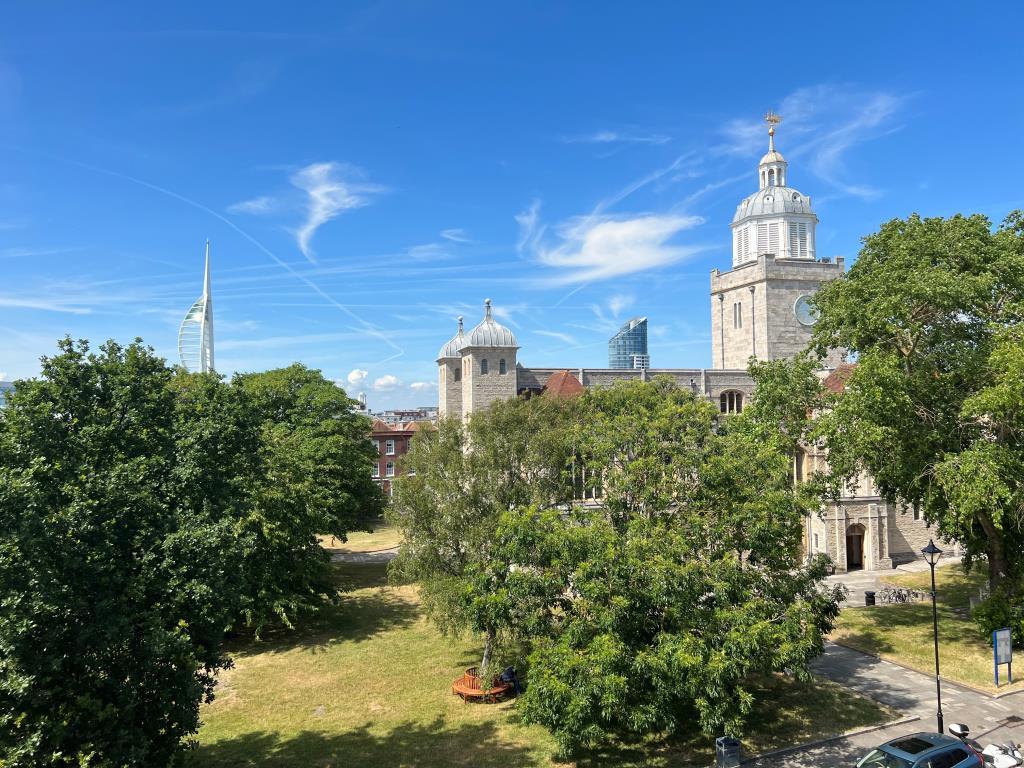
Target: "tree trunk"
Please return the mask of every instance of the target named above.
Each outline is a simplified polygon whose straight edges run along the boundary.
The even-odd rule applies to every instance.
[[[482,659],[479,673],[482,687],[489,687],[489,682],[484,683],[490,679],[489,668],[491,663],[495,638],[495,633],[492,629],[487,631]]]
[[[1004,550],[1002,532],[998,530],[988,514],[983,513],[976,515],[986,535],[986,551],[988,560],[989,584],[991,590],[995,590],[1005,579],[1008,572],[1006,556]]]

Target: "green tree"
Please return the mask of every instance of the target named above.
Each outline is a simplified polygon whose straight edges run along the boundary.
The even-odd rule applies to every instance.
[[[816,351],[843,347],[856,355],[857,363],[841,396],[829,398],[816,430],[826,443],[834,476],[842,481],[868,470],[886,497],[920,508],[939,536],[963,544],[970,564],[984,557],[992,587],[1019,594],[1024,578],[1024,508],[1021,484],[1021,322],[1024,305],[1024,216],[1016,211],[995,231],[985,216],[893,219],[865,240],[858,259],[845,278],[826,284],[814,299],[820,315],[813,335]]]
[[[278,620],[289,626],[297,614],[333,599],[337,590],[332,581],[328,555],[319,544],[317,534],[334,536],[344,541],[347,534],[383,513],[383,495],[372,479],[371,465],[377,458],[369,439],[370,421],[352,410],[353,400],[318,371],[296,364],[286,368],[236,376],[231,384],[259,427],[258,472],[245,476],[249,491],[247,507],[236,524],[236,534],[244,549],[242,612],[245,623],[259,632],[268,620]]]
[[[197,730],[199,704],[212,696],[216,672],[230,663],[221,650],[221,638],[232,611],[239,560],[229,518],[240,503],[238,489],[231,489],[235,447],[221,454],[207,450],[215,429],[197,438],[191,426],[219,420],[186,416],[171,386],[173,372],[138,341],[124,348],[111,341],[92,354],[86,343],[63,340],[57,356],[43,359],[41,379],[20,382],[0,415],[0,764],[12,766],[166,766],[185,738]],[[206,377],[190,388],[191,405],[218,411],[218,382]],[[243,435],[223,439],[244,442]]]
[[[808,500],[792,485],[783,438],[763,440],[764,426],[744,416],[722,418],[708,402],[665,381],[634,383],[589,392],[580,400],[592,432],[593,461],[605,464],[605,509],[577,509],[568,515],[515,509],[504,516],[486,578],[478,579],[476,603],[480,612],[519,616],[520,625],[533,629],[529,686],[520,706],[525,720],[543,724],[554,734],[564,754],[611,739],[690,729],[695,725],[705,732],[739,732],[753,702],[751,676],[787,670],[805,676],[838,612],[838,595],[821,587],[825,562],[800,563],[800,544]]]
[[[484,635],[484,650],[480,668],[489,669],[494,654],[523,636],[518,625],[504,621],[500,612],[490,614],[475,603],[481,570],[490,567],[495,533],[503,512],[531,504],[550,506],[572,499],[571,458],[573,454],[572,403],[545,397],[497,402],[487,411],[474,414],[467,427],[455,419],[441,419],[436,430],[424,430],[416,435],[402,467],[409,473],[396,481],[394,500],[387,516],[402,533],[403,542],[391,571],[396,581],[419,581],[426,611],[443,630],[452,633],[471,629]]]

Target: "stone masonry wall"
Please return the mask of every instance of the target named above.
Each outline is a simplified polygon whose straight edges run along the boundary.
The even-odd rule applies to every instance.
[[[745,370],[681,369],[655,369],[639,370],[575,368],[531,368],[519,367],[518,372],[518,391],[528,390],[539,391],[554,372],[568,369],[584,387],[608,387],[620,381],[641,380],[651,380],[658,376],[670,376],[679,387],[689,388],[695,384],[696,389],[716,401],[722,392],[733,390],[742,392],[748,397],[752,394],[754,387],[753,381]]]
[[[494,401],[514,398],[517,391],[517,378],[516,349],[509,348],[464,347],[462,351],[463,374],[462,379],[462,419],[467,419],[474,412],[488,408]],[[486,358],[488,364],[488,372],[482,375],[480,363]],[[506,374],[500,374],[500,359],[506,361]]]
[[[438,403],[439,409],[439,417],[446,417],[461,418],[463,404],[462,384],[461,379],[456,381],[456,373],[461,371],[462,361],[458,358],[440,360],[439,365],[439,399]]]
[[[843,259],[839,258],[834,262],[795,260],[779,260],[770,255],[762,255],[757,260],[723,273],[713,269],[711,275],[712,315],[712,366],[716,368],[745,368],[749,357],[754,350],[760,359],[779,359],[792,357],[805,348],[810,339],[811,328],[798,323],[794,313],[794,304],[800,296],[813,294],[821,284],[843,274]],[[733,304],[741,303],[743,318],[743,327],[735,328]],[[827,362],[833,368],[842,357],[836,352]]]

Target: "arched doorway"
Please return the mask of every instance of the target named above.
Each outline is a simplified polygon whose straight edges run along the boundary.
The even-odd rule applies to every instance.
[[[864,547],[865,529],[863,525],[859,524],[854,524],[848,527],[846,534],[846,561],[847,571],[859,570],[864,568]]]

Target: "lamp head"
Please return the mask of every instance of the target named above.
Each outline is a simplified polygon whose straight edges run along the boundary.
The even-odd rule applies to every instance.
[[[924,548],[921,551],[930,565],[934,566],[943,553],[944,552],[935,545],[932,539],[930,539],[928,545]]]

